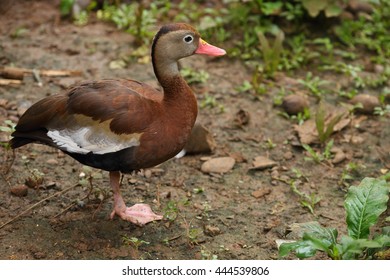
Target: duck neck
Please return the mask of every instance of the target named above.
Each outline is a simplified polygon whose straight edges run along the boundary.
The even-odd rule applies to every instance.
[[[159,59],[156,59],[156,54],[152,55],[153,65],[155,75],[158,80],[164,91],[164,100],[176,100],[182,98],[180,97],[188,98],[188,95],[193,95],[192,91],[186,82],[182,77],[180,73],[177,61],[171,60],[163,56],[159,56],[157,55]]]

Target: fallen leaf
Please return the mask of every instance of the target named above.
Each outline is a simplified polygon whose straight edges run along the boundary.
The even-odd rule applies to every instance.
[[[306,121],[301,125],[294,125],[294,129],[297,133],[301,144],[306,144],[319,143],[319,137],[314,117]],[[340,131],[350,124],[351,120],[348,116],[346,109],[336,109],[329,106],[326,108],[326,112],[328,112],[325,117],[325,128],[333,119],[341,114],[343,114],[342,118],[338,123],[334,125],[333,133]]]

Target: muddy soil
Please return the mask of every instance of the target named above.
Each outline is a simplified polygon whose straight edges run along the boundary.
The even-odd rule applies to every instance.
[[[358,184],[364,176],[378,177],[390,167],[389,149],[390,122],[387,116],[354,115],[343,129],[333,135],[334,145],[344,153],[344,159],[339,162],[324,161],[319,164],[306,159],[310,157],[299,144],[294,121],[280,116],[281,109],[274,106],[274,98],[281,86],[297,91],[306,92],[296,80],[306,76],[307,69],[288,74],[280,72],[274,81],[267,81],[265,94],[258,96],[250,92],[240,93],[235,89],[251,77],[251,73],[242,62],[225,57],[216,59],[195,56],[182,61],[182,66],[207,70],[210,76],[205,84],[193,86],[201,105],[198,121],[210,130],[216,143],[214,151],[209,154],[189,155],[166,162],[157,167],[124,177],[122,184],[122,194],[129,205],[139,202],[149,203],[155,211],[166,215],[163,221],[151,223],[141,228],[118,219],[109,220],[113,201],[106,172],[86,168],[71,158],[52,148],[36,144],[26,146],[17,150],[15,156],[4,147],[0,147],[2,176],[0,180],[0,226],[10,220],[14,220],[0,229],[0,259],[272,259],[277,259],[277,239],[288,239],[288,229],[292,224],[317,220],[321,225],[338,228],[340,234],[345,234],[346,228],[343,204],[346,188],[343,183]],[[65,20],[60,20],[58,7],[50,1],[14,1],[6,13],[0,16],[0,66],[12,66],[31,69],[66,70],[81,70],[82,76],[50,77],[41,75],[42,85],[38,84],[32,75],[25,75],[22,85],[0,86],[0,125],[4,126],[4,120],[16,121],[26,108],[43,97],[62,91],[70,85],[81,80],[105,78],[131,78],[158,86],[150,62],[142,63],[135,59],[122,68],[109,67],[111,62],[130,56],[135,49],[133,37],[109,24],[92,19],[88,25],[79,27]],[[235,159],[235,166],[224,174],[209,174],[201,171],[202,163],[210,157],[230,157]],[[298,190],[321,200],[314,205],[314,214],[301,204],[302,198],[291,190],[290,181],[295,181]],[[274,161],[272,166],[252,170],[253,160],[258,156],[263,156]],[[321,77],[330,81],[332,87],[344,82],[340,76],[320,71]],[[27,182],[31,183],[26,196],[12,195],[10,190]],[[349,162],[359,166],[348,181],[340,181]],[[330,108],[338,108],[343,100],[333,96],[328,101]],[[214,96],[217,104],[213,107],[205,105],[206,96]],[[318,107],[317,99],[310,98],[310,109],[314,113]],[[9,133],[1,132],[1,141],[7,140]],[[13,219],[24,210],[23,216]],[[35,204],[34,209],[24,211]],[[327,256],[317,255],[317,259]]]

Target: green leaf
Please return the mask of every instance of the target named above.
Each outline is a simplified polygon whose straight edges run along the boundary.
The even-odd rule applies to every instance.
[[[339,16],[342,12],[343,11],[341,7],[338,5],[334,3],[326,7],[325,12],[326,17],[334,17]]]
[[[302,4],[304,7],[308,12],[311,17],[316,17],[319,13],[322,10],[326,8],[327,2],[326,1],[310,0],[301,0]]]
[[[284,243],[280,245],[279,250],[279,257],[283,257],[292,251],[295,251],[296,256],[301,259],[311,257],[315,255],[318,250],[326,252],[328,255],[333,256],[333,249],[337,243],[337,239],[338,233],[336,229],[323,227],[316,221],[314,222],[303,223],[297,224],[293,224],[292,230],[300,235],[300,232],[302,232],[302,239],[296,242],[288,243]]]
[[[349,190],[344,204],[347,216],[346,220],[348,229],[349,236],[355,239],[361,239],[368,238],[370,231],[370,227],[376,223],[380,214],[386,211],[389,191],[388,183],[383,179],[365,178],[360,184],[359,186],[351,186]]]
[[[279,256],[280,258],[284,257],[290,253],[291,251],[295,251],[297,257],[301,259],[304,258],[308,258],[314,256],[317,250],[316,250],[311,241],[307,240],[306,241],[302,240],[295,242],[287,242],[280,245],[279,250]]]
[[[357,259],[357,255],[359,255],[363,253],[363,251],[369,248],[382,248],[384,243],[386,243],[386,238],[382,236],[383,240],[379,238],[376,240],[359,239],[355,239],[349,236],[343,236],[340,241],[342,259],[346,260]]]

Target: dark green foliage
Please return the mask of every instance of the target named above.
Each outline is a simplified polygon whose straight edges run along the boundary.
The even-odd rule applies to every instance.
[[[331,259],[359,259],[363,258],[367,259],[372,258],[375,252],[390,246],[390,235],[387,229],[383,228],[382,233],[370,239],[370,228],[377,223],[379,216],[386,210],[389,197],[389,185],[384,179],[364,178],[359,186],[351,186],[349,190],[344,204],[347,216],[346,220],[348,232],[348,236],[342,236],[338,241],[338,229],[322,227],[318,222],[305,223],[298,225],[303,233],[301,239],[294,242],[281,244],[279,251],[279,256],[284,257],[293,251],[296,255],[300,259],[313,257],[318,251],[324,251]]]

